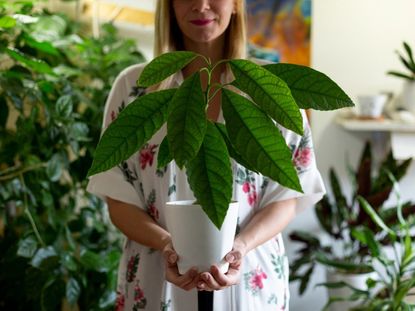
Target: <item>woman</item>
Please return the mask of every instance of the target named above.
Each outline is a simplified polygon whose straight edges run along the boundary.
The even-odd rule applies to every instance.
[[[209,272],[199,273],[194,267],[181,276],[178,272],[176,263],[179,259],[172,246],[170,235],[165,228],[164,208],[165,202],[193,198],[184,174],[173,162],[161,170],[156,168],[154,159],[157,155],[158,148],[166,132],[164,127],[135,155],[121,165],[91,178],[88,187],[90,192],[106,197],[112,222],[127,236],[120,267],[117,294],[117,310],[160,310],[193,311],[197,309],[197,290],[215,291],[214,311],[245,310],[288,310],[288,266],[280,233],[292,219],[298,209],[316,202],[324,193],[324,188],[313,157],[311,138],[308,125],[304,123],[305,135],[301,137],[282,128],[281,131],[293,152],[293,160],[297,168],[304,193],[294,192],[233,162],[234,180],[234,192],[233,199],[239,201],[240,207],[238,224],[239,232],[234,241],[233,250],[224,257],[231,265],[225,275],[214,265]],[[243,0],[159,0],[156,14],[155,55],[174,50],[189,50],[209,57],[214,63],[224,58],[243,58],[245,54],[245,13]],[[106,105],[104,120],[104,129],[130,101],[146,91],[135,87],[136,81],[144,66],[140,64],[125,69],[116,80]],[[188,76],[200,69],[202,63],[194,62],[161,84],[157,88],[176,87]],[[208,107],[207,114],[211,120],[222,120],[219,92]],[[213,82],[228,80],[231,76],[225,67],[213,77]],[[206,77],[202,75],[202,83],[206,84]]]

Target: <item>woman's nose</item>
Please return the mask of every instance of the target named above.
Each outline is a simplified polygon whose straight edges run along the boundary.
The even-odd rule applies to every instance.
[[[193,10],[201,12],[205,11],[210,9],[210,0],[193,0]]]

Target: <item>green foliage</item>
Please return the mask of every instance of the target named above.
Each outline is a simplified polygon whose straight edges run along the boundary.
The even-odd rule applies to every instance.
[[[371,248],[376,248],[377,252],[373,252],[373,261],[377,263],[375,266],[376,277],[367,281],[368,290],[360,290],[349,286],[346,284],[338,284],[339,287],[346,286],[351,288],[352,294],[348,297],[338,297],[337,301],[343,300],[351,300],[358,296],[360,301],[360,305],[352,309],[354,311],[373,311],[377,310],[394,311],[415,310],[415,304],[408,301],[415,288],[415,240],[411,233],[411,224],[403,218],[393,230],[386,225],[375,211],[364,198],[358,197],[365,210],[376,225],[383,229],[387,234],[392,242],[393,255],[389,255],[385,252],[385,248],[372,236],[366,235],[366,239],[362,239],[362,243]],[[367,227],[363,227],[363,230],[371,232]],[[399,208],[395,211],[399,214]],[[328,305],[333,301],[329,301]]]
[[[284,74],[280,77],[248,60],[223,60],[212,66],[209,60],[203,56],[188,52],[172,52],[161,55],[146,65],[137,85],[148,86],[159,83],[197,58],[202,58],[207,64],[199,72],[186,78],[169,103],[167,122],[167,144],[163,143],[163,152],[157,160],[164,164],[173,158],[179,166],[187,169],[188,179],[198,201],[206,213],[217,227],[221,226],[231,199],[232,179],[228,177],[227,173],[223,176],[212,174],[219,169],[215,165],[224,166],[223,172],[230,172],[230,156],[243,165],[297,191],[302,191],[292,160],[292,155],[274,121],[302,135],[302,116],[289,87],[283,78],[289,79],[290,84],[294,85],[303,77]],[[310,84],[301,89],[301,96],[312,96],[319,89],[321,98],[326,99],[321,104],[313,103],[314,108],[324,110],[354,105],[343,91],[325,75],[304,66],[301,71],[306,75],[311,73],[316,80],[314,87]],[[112,158],[114,150],[103,146],[110,146],[112,138],[104,134],[97,148],[93,164],[89,171],[89,175],[108,169],[110,165],[104,164]],[[222,91],[222,102],[226,128],[217,124],[220,135],[213,134],[217,131],[209,123],[206,112],[209,103],[218,91]],[[122,137],[118,145],[133,145],[137,152],[146,141],[131,144],[130,138],[122,133],[123,128],[132,126],[130,120],[125,117],[126,109],[119,114],[119,122],[112,123],[107,130],[115,136]],[[232,83],[232,90],[225,85],[212,85],[211,77],[214,71],[222,64],[227,65],[236,78]],[[131,156],[132,149],[118,149],[116,162],[111,160],[112,167]],[[220,146],[228,151],[217,152],[215,161],[207,146],[206,140],[215,142],[213,148]],[[199,79],[202,72],[208,75],[207,87],[203,89]],[[144,95],[129,105],[140,107],[145,100]],[[158,122],[158,115],[147,115],[150,123]],[[142,128],[138,124],[132,132],[141,133],[139,137],[144,137]],[[198,163],[204,167],[196,169],[194,163]],[[202,190],[201,183],[208,190],[205,194]],[[252,101],[239,94],[250,95]],[[220,179],[223,178],[221,187],[216,186]]]
[[[397,71],[388,71],[387,74],[395,76],[410,81],[415,81],[415,65],[414,56],[412,50],[410,46],[407,42],[403,42],[403,45],[406,55],[402,55],[399,51],[396,52],[399,58],[399,59],[404,66],[407,72]]]
[[[388,238],[394,235],[394,231],[389,232],[389,237],[385,236],[389,226],[394,227],[400,225],[396,210],[400,206],[405,217],[414,213],[415,207],[412,203],[408,202],[403,205],[399,203],[398,207],[386,208],[384,204],[396,186],[397,182],[405,175],[412,159],[405,160],[401,163],[394,159],[391,151],[384,159],[377,170],[372,166],[372,156],[371,147],[368,142],[363,149],[357,169],[349,169],[353,184],[351,195],[347,196],[343,191],[337,175],[334,169],[330,169],[329,177],[332,193],[331,199],[326,195],[316,206],[315,212],[321,228],[329,235],[333,245],[338,245],[338,250],[331,246],[322,245],[316,235],[310,234],[307,239],[300,239],[298,231],[292,234],[291,239],[302,244],[302,248],[298,251],[299,255],[291,264],[291,281],[301,281],[300,290],[301,295],[306,289],[310,275],[317,264],[332,267],[350,273],[363,273],[371,271],[371,260],[378,255],[380,251],[378,244],[388,244],[392,241]],[[342,263],[339,267],[338,263]]]
[[[113,25],[103,25],[103,36],[97,40],[83,34],[81,25],[63,15],[34,10],[32,1],[0,1],[0,8],[0,245],[0,310],[61,310],[64,304],[83,310],[112,310],[115,299],[116,272],[121,248],[119,238],[108,222],[104,202],[85,192],[86,176],[100,133],[104,103],[115,78],[120,71],[129,65],[144,60],[132,40],[119,40]]]

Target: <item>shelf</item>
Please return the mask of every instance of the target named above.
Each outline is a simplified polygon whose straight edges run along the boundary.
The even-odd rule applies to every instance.
[[[349,131],[356,131],[379,132],[385,132],[408,133],[415,133],[415,124],[407,124],[395,121],[389,119],[379,120],[365,120],[353,119],[349,118],[337,117],[335,121],[345,129]]]

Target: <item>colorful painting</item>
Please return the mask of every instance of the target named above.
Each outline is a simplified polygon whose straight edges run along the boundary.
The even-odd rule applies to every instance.
[[[305,65],[310,65],[310,37],[311,15],[311,0],[247,0],[248,20],[249,52],[251,56],[270,60],[274,62],[284,62]]]

